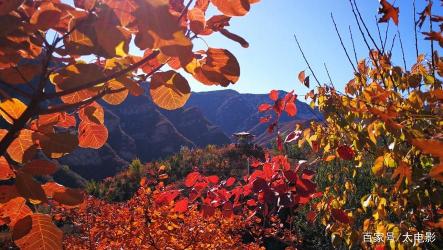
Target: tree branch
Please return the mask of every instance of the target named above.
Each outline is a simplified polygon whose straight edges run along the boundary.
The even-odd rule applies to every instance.
[[[88,105],[97,100],[105,96],[105,95],[110,94],[117,93],[126,90],[126,88],[121,88],[115,90],[105,89],[95,96],[92,97],[73,104],[62,104],[54,106],[51,107],[45,110],[41,110],[39,111],[39,115],[50,114],[79,108],[83,106]]]
[[[358,71],[356,69],[355,67],[352,62],[352,61],[344,44],[342,38],[340,34],[336,23],[332,13],[330,13],[331,18],[334,25],[335,29],[340,41],[342,47],[345,52],[346,55],[348,60],[352,67],[354,71],[354,73]]]
[[[319,81],[311,67],[303,51],[299,42],[295,33],[294,32],[294,37],[298,46],[299,49],[305,62],[310,70],[316,81],[319,87],[321,87],[321,85]]]
[[[125,69],[121,70],[103,78],[92,81],[84,84],[80,86],[63,91],[54,93],[49,93],[44,95],[42,99],[50,99],[67,95],[86,89],[93,87],[98,84],[109,81],[115,78],[117,78],[126,74],[140,67],[146,63],[150,60],[154,59],[160,52],[161,51],[157,50],[152,52],[152,53],[136,63],[133,64]]]

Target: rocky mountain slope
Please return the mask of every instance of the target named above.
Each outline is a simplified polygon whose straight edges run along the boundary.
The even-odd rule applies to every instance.
[[[109,138],[107,144],[99,150],[79,149],[59,161],[63,164],[67,165],[75,172],[88,179],[101,179],[113,175],[128,165],[131,160],[138,158],[144,162],[160,159],[175,153],[183,146],[192,147],[203,147],[210,144],[223,145],[231,143],[230,137],[233,133],[241,131],[249,131],[256,135],[258,143],[265,144],[270,141],[273,137],[267,134],[265,125],[260,125],[258,122],[261,115],[256,108],[261,104],[269,101],[267,94],[241,94],[232,90],[217,91],[194,93],[184,108],[173,111],[162,110],[154,105],[148,96],[130,97],[122,104],[117,106],[103,105],[105,109],[105,122],[109,131]],[[305,103],[297,102],[298,112],[297,116],[293,118],[284,115],[281,119],[284,128],[292,128],[296,122],[304,122],[319,118],[320,114],[312,109]]]

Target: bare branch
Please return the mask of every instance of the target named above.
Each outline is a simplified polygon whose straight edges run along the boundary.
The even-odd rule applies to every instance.
[[[417,59],[419,55],[418,44],[418,40],[417,31],[416,22],[417,24],[416,15],[416,0],[414,0],[413,3],[413,8],[414,24],[414,29],[415,43],[416,55]]]
[[[330,13],[331,18],[334,25],[335,29],[340,41],[342,47],[346,55],[348,60],[352,67],[354,71],[354,73],[357,72],[357,71],[352,61],[344,44],[342,38],[340,34],[336,23],[332,13]]]
[[[401,48],[402,54],[402,55],[404,66],[405,72],[407,69],[407,67],[406,62],[404,49],[403,44],[401,37],[400,31],[398,29],[397,31],[399,38]]]
[[[319,81],[311,67],[303,51],[299,42],[295,33],[294,32],[294,37],[298,46],[299,49],[304,59],[304,60],[311,72],[319,87],[321,87],[321,85]]]
[[[328,77],[331,85],[335,90],[335,86],[334,85],[328,69],[326,63],[324,63],[324,66]]]
[[[353,2],[359,18],[362,24],[365,29],[368,36],[372,42],[374,46],[377,50],[379,52],[381,52],[380,48],[378,47],[369,30],[367,27],[367,26],[363,19],[359,9],[357,5],[355,0],[352,0]]]
[[[349,28],[350,35],[352,43],[354,55],[355,60],[357,67],[358,65],[358,58],[357,56],[355,44],[352,31],[351,28],[351,26],[348,26]]]

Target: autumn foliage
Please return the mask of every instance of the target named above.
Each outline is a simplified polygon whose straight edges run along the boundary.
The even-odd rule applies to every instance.
[[[195,1],[171,0],[74,0],[74,7],[57,0],[47,1],[0,1],[0,116],[7,129],[0,129],[0,225],[4,227],[14,245],[24,249],[100,249],[108,248],[145,249],[255,249],[280,245],[290,249],[303,247],[303,240],[294,230],[296,220],[302,216],[305,223],[322,227],[334,248],[390,249],[408,249],[413,243],[390,240],[369,243],[362,240],[365,232],[391,233],[396,239],[407,233],[434,232],[440,237],[443,227],[442,193],[443,169],[443,89],[443,59],[439,56],[437,46],[443,47],[442,17],[433,12],[432,1],[419,13],[416,28],[421,29],[429,22],[429,30],[421,30],[425,40],[429,40],[431,53],[417,54],[413,65],[395,65],[391,49],[376,41],[368,30],[355,0],[349,0],[354,17],[368,50],[368,57],[354,63],[343,44],[344,50],[354,70],[354,76],[341,92],[333,83],[322,84],[312,70],[297,38],[295,38],[309,69],[298,73],[298,80],[309,89],[314,81],[317,85],[304,97],[322,112],[322,118],[305,126],[299,124],[291,131],[281,131],[279,120],[283,113],[293,117],[297,115],[296,95],[293,91],[281,96],[279,91],[273,89],[269,94],[270,103],[262,103],[257,110],[263,114],[258,123],[267,124],[267,131],[276,137],[276,152],[266,152],[264,159],[248,159],[248,174],[227,177],[199,172],[197,168],[187,172],[183,179],[168,182],[169,176],[164,165],[143,173],[137,193],[126,202],[111,203],[85,195],[83,191],[62,186],[54,182],[40,183],[41,177],[54,174],[58,168],[56,160],[79,148],[99,149],[106,143],[108,136],[102,104],[119,105],[129,96],[149,95],[154,103],[161,108],[170,110],[182,107],[191,95],[191,88],[182,73],[188,74],[203,84],[227,87],[238,82],[240,75],[240,65],[234,55],[224,48],[194,49],[193,40],[218,33],[246,48],[250,45],[246,40],[228,30],[230,18],[246,15],[257,0],[199,0]],[[387,0],[381,0],[378,22],[398,25],[400,9]],[[290,147],[310,149],[303,160],[288,158]],[[207,17],[210,6],[220,13]],[[140,55],[132,55],[131,45],[141,51]],[[327,178],[318,174],[328,172]],[[362,178],[370,184],[359,183]]]
[[[232,17],[246,15],[255,1],[217,1],[201,0],[185,5],[184,1],[146,0],[115,1],[111,0],[74,0],[74,7],[62,1],[0,1],[0,116],[8,129],[0,129],[0,146],[1,190],[1,223],[8,226],[15,244],[24,249],[61,249],[61,232],[51,221],[49,216],[35,212],[42,209],[46,210],[58,205],[72,207],[83,203],[83,191],[66,188],[54,183],[40,184],[35,177],[53,174],[58,168],[50,159],[58,159],[72,152],[76,147],[98,149],[106,143],[108,136],[102,104],[119,105],[129,96],[150,95],[153,102],[161,108],[170,110],[182,107],[190,96],[191,89],[187,81],[177,70],[182,70],[204,84],[227,86],[238,81],[240,74],[239,62],[227,49],[210,47],[206,50],[194,50],[192,40],[219,32],[244,47],[249,45],[243,38],[228,31],[229,22]],[[206,12],[210,3],[222,13],[206,18]],[[141,55],[132,55],[131,43],[141,51]]]

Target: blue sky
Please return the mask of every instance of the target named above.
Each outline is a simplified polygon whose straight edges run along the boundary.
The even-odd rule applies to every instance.
[[[266,93],[273,89],[290,91],[294,89],[297,94],[302,95],[309,91],[297,80],[298,73],[302,70],[308,70],[306,65],[298,49],[293,36],[296,33],[306,55],[321,82],[329,82],[324,67],[325,62],[335,86],[340,89],[353,77],[353,71],[343,51],[330,18],[330,13],[333,13],[345,44],[352,56],[352,46],[348,29],[349,24],[353,32],[357,53],[359,59],[368,57],[368,52],[357,27],[348,0],[261,0],[260,3],[252,5],[251,11],[246,16],[232,18],[229,30],[245,38],[251,46],[247,49],[217,33],[204,38],[205,42],[199,40],[195,40],[195,50],[207,48],[206,43],[211,47],[228,49],[236,56],[240,64],[241,70],[240,80],[236,84],[229,87],[242,93]],[[415,62],[415,49],[414,28],[412,0],[397,0],[395,6],[400,7],[400,22],[398,28],[402,37],[408,67]],[[378,0],[356,0],[361,12],[371,32],[378,42],[377,28],[375,20],[378,10],[379,4]],[[198,82],[189,74],[183,73],[188,80],[193,91],[210,91],[226,88],[213,86],[206,86]],[[394,48],[394,62],[403,66],[399,41],[397,38]],[[429,53],[430,49],[429,42],[422,40],[419,32],[419,51]],[[391,21],[388,44],[391,44],[393,35],[397,32],[397,27]],[[434,0],[434,13],[443,14],[443,8],[438,1]],[[426,5],[426,0],[417,0],[417,12],[423,10]],[[207,12],[208,18],[217,12],[212,8]],[[383,35],[387,24],[379,24]],[[139,54],[134,48],[131,53]],[[63,1],[72,4],[72,0]],[[311,79],[311,86],[315,85]],[[439,46],[434,47],[441,50]]]
[[[250,43],[250,47],[246,49],[220,35],[215,35],[205,38],[206,42],[212,47],[220,47],[229,49],[238,58],[241,68],[241,76],[239,82],[229,88],[245,93],[265,93],[272,89],[289,90],[295,89],[296,93],[301,95],[307,92],[307,88],[299,83],[297,76],[300,71],[307,68],[297,48],[293,35],[296,33],[309,60],[320,81],[328,81],[324,68],[324,63],[326,63],[336,87],[341,89],[353,77],[353,71],[341,47],[330,18],[330,12],[334,14],[338,26],[348,49],[352,50],[348,26],[351,25],[359,59],[368,56],[367,49],[357,28],[348,0],[263,0],[253,6],[249,14],[244,17],[233,18],[229,30],[242,36]],[[395,6],[400,6],[400,20],[399,27],[405,51],[408,68],[415,60],[415,45],[413,33],[414,26],[412,0],[397,0]],[[378,0],[356,0],[374,38],[378,38],[375,20],[379,5]],[[205,86],[188,77],[193,91],[207,91],[219,88]],[[398,38],[394,48],[394,62],[403,65]],[[419,40],[420,50],[429,53],[429,42]],[[397,32],[397,27],[391,22],[388,44],[392,42],[393,34]],[[443,14],[439,1],[434,1],[434,13]],[[422,11],[426,4],[425,0],[417,0],[417,11]],[[383,34],[387,24],[379,24]],[[197,47],[205,48],[207,46],[197,43]]]

